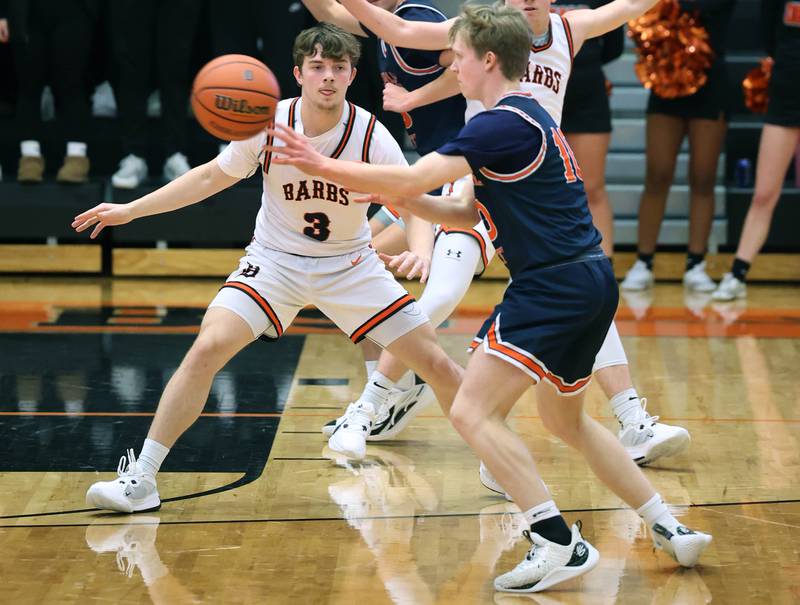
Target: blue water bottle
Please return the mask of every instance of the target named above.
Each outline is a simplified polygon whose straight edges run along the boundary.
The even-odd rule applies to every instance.
[[[750,160],[746,158],[742,158],[737,161],[735,172],[735,182],[737,187],[742,188],[751,187],[753,184],[752,164]]]

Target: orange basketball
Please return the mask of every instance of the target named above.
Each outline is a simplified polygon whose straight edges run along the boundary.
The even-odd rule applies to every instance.
[[[231,54],[218,57],[207,64],[201,69],[194,80],[191,98],[192,109],[198,121],[206,131],[223,140],[242,140],[252,137],[262,130],[273,120],[277,103],[280,99],[279,85],[272,71],[260,61],[245,55]]]

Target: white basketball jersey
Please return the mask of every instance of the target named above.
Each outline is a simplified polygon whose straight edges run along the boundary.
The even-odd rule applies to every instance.
[[[264,181],[261,208],[257,217],[254,239],[265,247],[302,256],[323,257],[347,254],[364,247],[371,240],[367,217],[368,204],[357,204],[352,201],[366,193],[352,191],[324,178],[307,175],[294,166],[276,164],[265,148],[268,144],[278,147],[284,144],[263,133],[247,140],[231,142],[217,158],[221,169],[229,175],[244,178],[251,175],[261,166]],[[385,127],[366,111],[346,101],[340,121],[334,128],[309,140],[317,151],[329,157],[380,164],[407,165],[400,147]],[[302,99],[296,98],[280,101],[276,110],[276,122],[290,126],[300,133],[304,132],[301,115]]]
[[[539,47],[532,45],[526,71],[520,81],[520,90],[531,93],[536,101],[547,111],[556,123],[560,125],[566,88],[572,67],[573,55],[572,35],[567,21],[557,14],[550,13],[550,33],[548,42]],[[481,102],[476,100],[468,100],[465,118],[467,122],[476,114],[485,109]]]

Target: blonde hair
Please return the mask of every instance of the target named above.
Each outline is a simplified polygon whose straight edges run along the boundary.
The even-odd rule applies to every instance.
[[[450,29],[449,35],[451,44],[460,32],[465,40],[479,57],[491,52],[497,56],[503,75],[509,80],[519,80],[526,71],[532,42],[532,34],[525,16],[518,9],[499,3],[491,6],[485,5],[465,5],[458,18]]]

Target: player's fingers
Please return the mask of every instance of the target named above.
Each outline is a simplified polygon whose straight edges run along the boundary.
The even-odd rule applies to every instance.
[[[398,268],[398,272],[403,273],[401,274],[407,275],[411,269],[411,268],[415,266],[418,259],[412,255],[408,255],[403,261]]]
[[[97,225],[92,232],[90,236],[90,239],[95,239],[105,226],[105,224],[101,222],[97,224]]]
[[[389,264],[394,258],[394,256],[386,254],[386,253],[379,252],[378,254],[380,259],[386,264]]]
[[[93,225],[98,222],[97,216],[94,216],[84,221],[75,228],[77,232],[81,232],[85,230]]]
[[[85,221],[88,217],[95,216],[100,209],[103,204],[101,204],[90,209],[74,217],[74,222],[76,223]]]
[[[389,268],[397,269],[404,261],[407,253],[403,253],[392,258],[391,262],[389,262]]]
[[[380,203],[379,197],[373,194],[362,196],[352,199],[356,203]]]
[[[424,263],[421,273],[419,282],[423,284],[426,283],[429,275],[430,270],[430,266],[429,263]]]

